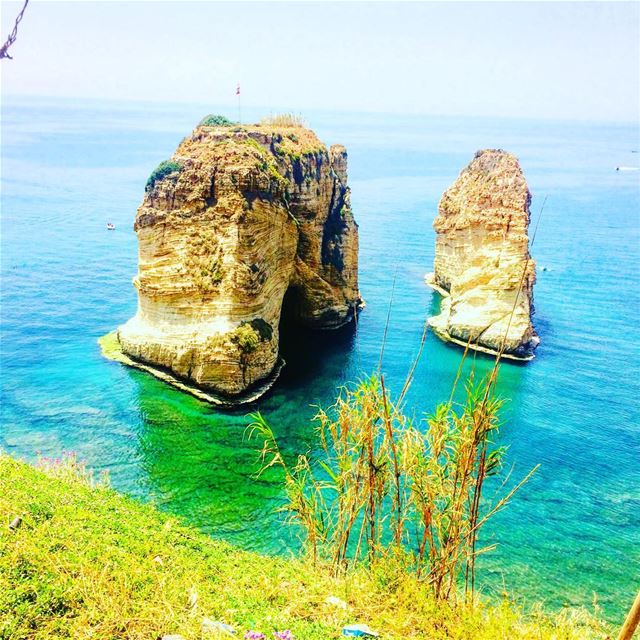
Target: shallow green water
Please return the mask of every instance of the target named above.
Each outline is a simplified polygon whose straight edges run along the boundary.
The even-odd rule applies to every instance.
[[[527,600],[543,599],[553,604],[591,604],[595,591],[609,618],[619,619],[638,586],[640,511],[639,347],[635,338],[640,309],[638,173],[615,173],[615,166],[637,164],[638,127],[550,122],[469,120],[308,113],[309,121],[325,142],[347,145],[353,208],[361,231],[361,291],[368,304],[357,327],[324,334],[298,333],[284,347],[289,364],[274,391],[255,406],[268,418],[289,455],[314,449],[313,405],[330,405],[339,386],[375,369],[395,273],[397,281],[383,371],[397,391],[418,348],[423,320],[437,308],[438,299],[421,281],[433,262],[434,236],[431,227],[439,197],[478,148],[503,147],[519,155],[534,196],[534,219],[545,194],[549,198],[533,252],[540,266],[535,292],[536,326],[542,341],[535,361],[525,366],[506,363],[501,370],[500,391],[507,401],[502,437],[518,477],[540,462],[540,471],[486,532],[485,542],[496,541],[499,548],[482,562],[482,581],[488,590],[506,588]],[[274,475],[255,479],[255,451],[245,439],[246,410],[224,414],[149,377],[101,358],[95,339],[129,318],[135,311],[136,239],[131,226],[148,174],[166,156],[209,108],[26,101],[4,103],[2,109],[2,235],[1,448],[26,459],[72,450],[96,469],[109,469],[114,487],[157,503],[212,533],[245,547],[273,553],[292,553],[297,544],[275,510],[283,496]],[[418,413],[430,411],[447,395],[462,353],[430,336],[408,402]],[[488,368],[492,361],[478,356],[476,367]],[[107,220],[117,223],[116,232],[105,231]]]

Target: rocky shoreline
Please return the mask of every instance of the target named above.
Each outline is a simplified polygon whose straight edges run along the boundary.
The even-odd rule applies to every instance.
[[[453,336],[446,330],[445,326],[440,326],[437,321],[437,316],[429,320],[429,325],[434,334],[441,340],[491,356],[498,356],[500,351],[471,342],[465,342]],[[425,277],[424,281],[429,287],[441,295],[445,299],[451,298],[449,292],[438,285],[435,281],[433,273],[428,273]],[[534,353],[522,356],[504,352],[499,356],[503,359],[522,362],[532,361],[535,357]]]
[[[279,358],[270,375],[255,386],[236,396],[229,397],[199,388],[188,381],[177,378],[169,371],[150,364],[136,360],[124,353],[117,336],[117,331],[113,331],[97,339],[102,355],[108,359],[145,372],[180,391],[193,396],[199,400],[209,403],[221,409],[232,409],[245,404],[249,404],[256,401],[270,390],[276,382],[283,368],[286,364],[285,359]]]

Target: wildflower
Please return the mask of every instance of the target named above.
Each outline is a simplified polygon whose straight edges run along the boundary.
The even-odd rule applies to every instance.
[[[285,631],[275,632],[274,635],[277,640],[294,640],[294,636],[290,630],[283,630]]]
[[[244,636],[244,640],[267,640],[266,635],[260,632],[252,630],[246,632]]]

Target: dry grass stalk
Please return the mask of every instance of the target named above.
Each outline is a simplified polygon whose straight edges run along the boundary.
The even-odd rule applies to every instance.
[[[307,128],[307,123],[301,114],[285,113],[281,114],[271,115],[260,120],[260,124],[264,126],[291,127],[302,127]]]
[[[497,475],[501,468],[504,449],[492,444],[499,425],[500,400],[493,397],[493,375],[478,384],[471,378],[466,386],[466,398],[462,406],[449,402],[440,405],[426,420],[426,430],[413,423],[390,397],[383,376],[375,375],[355,386],[343,389],[335,405],[327,411],[321,409],[317,415],[321,455],[313,466],[307,456],[300,456],[292,468],[284,461],[272,430],[260,414],[254,414],[250,434],[262,440],[263,470],[276,464],[284,470],[287,502],[284,508],[302,527],[307,545],[314,562],[328,563],[336,574],[361,563],[370,568],[388,561],[429,584],[437,601],[455,598],[459,581],[464,577],[465,591],[472,596],[475,584],[475,557],[488,549],[477,549],[478,533],[491,516],[504,507],[533,471],[496,502],[489,504],[482,496],[487,478]]]

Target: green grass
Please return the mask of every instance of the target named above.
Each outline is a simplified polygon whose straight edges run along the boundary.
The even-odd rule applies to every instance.
[[[479,604],[473,609],[460,605],[454,608],[435,604],[428,594],[414,579],[393,577],[386,569],[355,573],[347,578],[332,578],[303,561],[272,558],[245,552],[189,528],[176,519],[92,481],[78,466],[54,463],[41,470],[0,454],[0,636],[3,640],[29,638],[153,639],[176,632],[187,638],[216,637],[202,635],[203,618],[221,620],[237,628],[240,639],[248,629],[259,629],[271,637],[273,630],[291,629],[297,639],[320,640],[338,638],[342,625],[359,621],[381,631],[382,638],[567,639],[603,638],[607,633],[585,613],[564,613],[549,617],[539,612],[525,616],[513,603]],[[324,601],[331,594],[349,603],[346,612]],[[7,525],[18,515],[23,525],[12,531]]]

